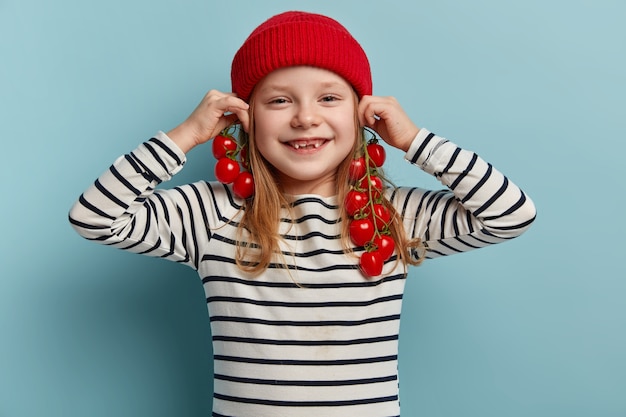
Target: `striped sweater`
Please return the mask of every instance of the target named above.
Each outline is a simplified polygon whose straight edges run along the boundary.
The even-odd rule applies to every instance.
[[[383,277],[366,280],[357,267],[358,258],[343,253],[338,205],[335,197],[300,195],[293,201],[292,217],[280,219],[283,256],[262,275],[253,279],[237,268],[234,259],[237,222],[241,214],[241,203],[226,185],[205,181],[168,189],[154,188],[183,168],[185,156],[165,134],[161,133],[119,159],[82,194],[69,213],[71,224],[84,238],[134,252],[168,259],[195,268],[203,282],[211,325],[214,354],[214,385],[213,416],[266,417],[398,416],[400,412],[398,374],[398,337],[405,278],[403,266],[392,259],[386,263]],[[511,239],[525,231],[536,217],[532,201],[515,185],[477,155],[422,129],[407,153],[406,160],[438,178],[449,189],[437,191],[403,187],[390,191],[388,196],[402,216],[408,236],[422,238],[426,248],[413,256],[431,258],[462,252]]]

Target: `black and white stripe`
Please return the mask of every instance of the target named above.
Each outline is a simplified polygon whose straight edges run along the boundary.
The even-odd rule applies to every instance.
[[[184,156],[163,133],[118,160],[78,200],[70,212],[70,222],[81,235],[97,242],[186,264],[196,269],[203,282],[211,324],[214,353],[214,416],[390,416],[399,415],[397,357],[401,307],[404,290],[403,266],[391,259],[386,265],[383,278],[367,281],[357,269],[357,258],[343,254],[338,205],[335,197],[303,196],[293,203],[292,218],[281,219],[282,256],[259,277],[250,277],[236,267],[234,260],[237,224],[242,208],[228,187],[215,183],[201,182],[154,192],[156,186],[176,173],[184,163]],[[423,238],[427,251],[414,255],[432,258],[463,252],[514,238],[528,228],[535,215],[533,204],[518,187],[475,154],[422,129],[406,156],[408,161],[438,178],[448,189],[437,191],[409,188],[394,189],[388,196],[402,216],[408,235]]]

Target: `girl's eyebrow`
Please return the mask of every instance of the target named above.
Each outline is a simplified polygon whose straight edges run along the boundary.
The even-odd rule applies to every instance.
[[[260,92],[277,92],[275,91],[281,92],[285,91],[289,89],[289,87],[285,85],[273,84],[270,85],[268,85],[262,86],[264,87],[260,89]]]
[[[337,81],[327,81],[329,82],[324,82],[320,83],[320,87],[323,89],[336,89],[334,88],[342,89],[346,89],[350,88],[347,85]]]

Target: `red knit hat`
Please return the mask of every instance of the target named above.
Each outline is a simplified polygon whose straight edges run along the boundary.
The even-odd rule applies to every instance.
[[[372,94],[372,83],[370,67],[367,57],[361,46],[341,24],[330,18],[322,15],[298,11],[290,11],[272,17],[256,28],[245,41],[234,57],[231,70],[232,90],[243,100],[248,101],[255,85],[264,77],[274,70],[286,67],[303,65],[317,67],[329,70],[343,77],[353,86],[359,97]]]

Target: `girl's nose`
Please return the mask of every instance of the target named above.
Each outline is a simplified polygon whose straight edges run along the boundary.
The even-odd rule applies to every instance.
[[[320,116],[313,105],[302,104],[299,105],[295,114],[292,120],[292,127],[297,128],[302,128],[306,129],[318,125],[320,122]]]

